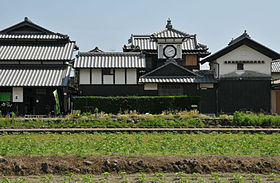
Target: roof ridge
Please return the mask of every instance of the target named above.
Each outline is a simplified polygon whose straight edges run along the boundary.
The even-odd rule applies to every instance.
[[[157,38],[157,34],[158,35],[165,32],[169,31],[174,32],[180,35],[186,37],[190,37],[195,35],[191,35],[182,31],[180,31],[174,28],[165,28],[161,30],[152,34],[151,37],[153,38]]]
[[[251,39],[251,38],[247,32],[247,30],[244,30],[244,33],[239,36],[238,37],[234,39],[232,37],[232,40],[227,44],[229,45],[233,44],[241,40],[246,38]]]
[[[97,55],[112,56],[117,55],[139,55],[139,56],[143,53],[139,52],[80,52],[79,51],[78,56],[83,56],[87,55],[91,56],[92,54],[92,56]]]
[[[34,23],[27,17],[25,17],[23,21],[9,27],[0,31],[0,34],[9,35],[57,35],[65,38],[66,39],[70,37],[66,34],[56,33],[45,28],[39,25]],[[19,27],[24,25],[26,24],[34,28],[38,29],[38,31],[42,31],[39,33],[10,33],[8,32]]]

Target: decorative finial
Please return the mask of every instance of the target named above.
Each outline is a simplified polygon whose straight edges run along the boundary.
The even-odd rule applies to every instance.
[[[244,35],[246,37],[251,38],[247,32],[247,30],[244,30],[243,36]]]
[[[28,17],[26,17],[25,16],[24,21],[28,21]]]
[[[166,28],[171,29],[172,27],[171,20],[172,19],[168,18]]]

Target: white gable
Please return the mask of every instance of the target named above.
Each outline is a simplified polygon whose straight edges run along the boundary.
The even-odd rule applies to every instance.
[[[219,77],[227,77],[224,75],[235,73],[238,75],[243,73],[247,71],[252,71],[256,73],[259,73],[263,75],[271,76],[271,63],[272,59],[261,53],[245,45],[243,45],[222,56],[215,61],[215,63],[218,63],[219,67],[218,71],[219,73]],[[244,63],[244,69],[243,71],[237,70],[237,63],[224,63],[227,61],[264,61],[261,63]],[[256,74],[256,78],[260,75]]]

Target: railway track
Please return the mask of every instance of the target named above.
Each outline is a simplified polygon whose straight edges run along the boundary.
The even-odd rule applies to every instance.
[[[61,133],[65,132],[70,133],[79,133],[84,132],[88,133],[101,132],[135,132],[172,132],[199,133],[199,132],[206,133],[217,132],[222,133],[237,133],[241,132],[248,133],[265,133],[269,134],[274,133],[280,133],[280,128],[266,128],[244,127],[207,127],[179,128],[170,128],[172,127],[166,128],[162,127],[154,128],[153,127],[149,128],[141,127],[143,128],[127,128],[129,127],[123,128],[114,128],[98,127],[96,128],[0,128],[0,133],[16,133],[14,132],[22,133],[27,132],[31,133],[32,132],[37,133],[42,132],[57,133]]]

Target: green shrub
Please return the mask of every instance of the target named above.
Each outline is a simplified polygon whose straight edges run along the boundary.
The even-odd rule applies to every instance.
[[[277,115],[269,115],[261,113],[255,114],[257,113],[248,113],[240,112],[236,111],[233,116],[233,125],[238,126],[280,126],[280,117]]]
[[[116,114],[122,111],[133,111],[135,110],[140,113],[152,113],[158,114],[163,112],[161,111],[173,111],[177,110],[179,111],[188,110],[192,109],[191,105],[197,105],[199,108],[200,99],[199,97],[181,96],[141,96],[119,97],[108,97],[86,96],[78,96],[73,98],[74,110],[80,110],[83,112],[90,112],[94,113],[96,108],[100,111],[107,113],[112,113]]]

